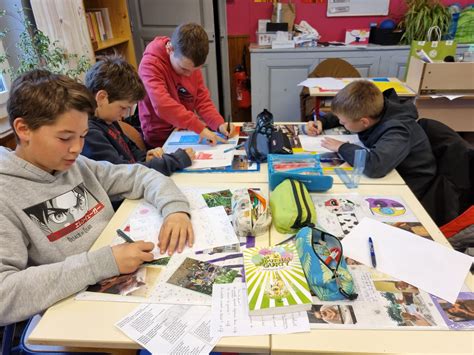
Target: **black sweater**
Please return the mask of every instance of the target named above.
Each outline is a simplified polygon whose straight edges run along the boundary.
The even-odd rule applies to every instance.
[[[162,158],[154,158],[146,163],[146,151],[141,150],[125,135],[117,122],[109,124],[102,120],[95,117],[89,117],[89,131],[86,136],[82,154],[94,160],[104,160],[116,164],[121,164],[138,163],[154,169],[167,176],[171,175],[174,171],[188,167],[193,163],[184,150],[178,149],[174,154],[164,154]]]
[[[400,103],[396,94],[393,90],[386,90],[384,94],[384,110],[380,119],[375,125],[362,132],[358,133],[359,138],[367,149],[367,155],[364,173],[367,177],[376,178],[383,177],[395,167],[419,200],[423,195],[436,175],[436,162],[428,139],[424,131],[417,122],[418,114],[415,106],[412,102]],[[357,145],[345,143],[340,147],[338,153],[352,166],[354,162],[355,151],[361,148]],[[332,128],[340,125],[336,115],[329,114],[321,118],[324,129]]]

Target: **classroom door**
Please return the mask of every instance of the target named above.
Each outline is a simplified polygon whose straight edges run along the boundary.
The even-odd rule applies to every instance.
[[[227,44],[223,33],[226,34],[225,23],[225,11],[223,22],[218,21],[217,25],[221,33],[217,47],[222,48],[221,53],[217,53],[216,48],[215,10],[214,5],[215,1],[211,0],[201,0],[197,1],[181,0],[137,0],[133,1],[129,1],[129,8],[133,31],[133,35],[136,52],[137,61],[139,62],[147,44],[151,42],[156,36],[170,36],[177,25],[187,22],[194,22],[200,24],[207,32],[209,39],[209,53],[205,64],[202,69],[202,73],[206,84],[211,94],[211,98],[218,109],[220,109],[219,100],[219,83],[218,54],[222,67],[221,73],[228,73]],[[221,102],[223,102],[223,93],[227,90],[222,88],[228,87],[229,83],[228,75],[221,75],[222,79],[220,83],[221,89]],[[223,39],[225,39],[225,47],[221,46]],[[217,18],[223,15],[220,10]],[[225,103],[226,111],[230,110]],[[227,84],[225,81],[227,76]]]

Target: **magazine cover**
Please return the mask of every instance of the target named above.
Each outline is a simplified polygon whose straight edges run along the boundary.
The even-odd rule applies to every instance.
[[[308,285],[295,247],[293,243],[287,243],[281,245],[264,248],[260,247],[244,249],[244,266],[250,315],[259,315],[285,313],[310,310],[312,301]]]

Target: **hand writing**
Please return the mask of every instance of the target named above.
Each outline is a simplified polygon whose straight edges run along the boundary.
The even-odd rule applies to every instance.
[[[315,136],[321,134],[322,132],[322,125],[321,121],[308,121],[306,125],[306,130],[307,134],[311,136]]]
[[[112,251],[117,265],[120,273],[125,274],[131,273],[137,270],[140,265],[144,262],[153,260],[153,255],[150,251],[154,249],[154,244],[150,242],[138,241],[133,243],[123,243],[112,247]]]
[[[231,122],[230,127],[230,131],[228,131],[228,124],[226,123],[224,123],[219,126],[219,132],[223,134],[228,137],[232,137],[236,135],[237,133],[236,127]]]

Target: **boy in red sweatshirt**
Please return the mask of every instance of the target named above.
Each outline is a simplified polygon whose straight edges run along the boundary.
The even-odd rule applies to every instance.
[[[210,98],[209,92],[205,85],[200,69],[205,62],[209,49],[208,38],[206,32],[200,25],[190,23],[178,26],[173,33],[171,38],[165,37],[157,37],[147,46],[139,67],[139,74],[145,86],[147,94],[145,99],[139,102],[139,115],[142,129],[146,143],[151,146],[162,146],[174,128],[188,129],[198,133],[202,139],[214,145],[219,141],[226,141],[212,130],[217,131],[227,136],[233,136],[235,127],[231,124],[228,128],[223,118],[218,112]]]

